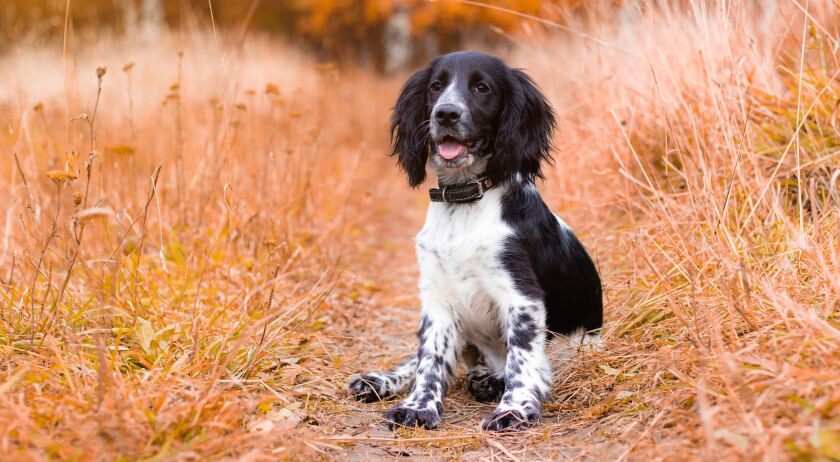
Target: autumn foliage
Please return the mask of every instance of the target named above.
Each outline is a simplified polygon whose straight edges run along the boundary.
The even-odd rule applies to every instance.
[[[106,31],[121,33],[130,32],[132,21],[152,20],[160,22],[160,26],[196,28],[216,27],[233,31],[233,38],[249,29],[279,35],[294,43],[305,45],[330,60],[368,64],[381,68],[387,37],[385,33],[386,24],[398,12],[403,12],[408,16],[407,32],[413,39],[415,60],[420,61],[431,55],[451,50],[468,43],[488,45],[499,41],[499,32],[513,32],[522,19],[503,10],[535,15],[540,13],[544,5],[554,6],[568,2],[543,2],[539,0],[501,0],[474,3],[455,0],[428,1],[424,0],[306,0],[215,1],[191,0],[175,2],[156,0],[131,0],[124,4],[107,0],[74,0],[68,12],[65,0],[9,0],[4,4],[0,21],[0,37],[5,37],[7,46],[22,40],[42,40],[46,37],[59,38],[63,35],[65,19],[70,27],[80,32],[93,33]],[[153,5],[154,17],[144,17],[143,3]]]

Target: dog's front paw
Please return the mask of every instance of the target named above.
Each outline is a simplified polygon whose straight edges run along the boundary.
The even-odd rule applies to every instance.
[[[384,413],[384,418],[388,421],[389,429],[394,430],[399,427],[420,427],[428,429],[434,429],[439,427],[440,423],[440,413],[435,409],[413,409],[403,404],[399,404]]]
[[[492,413],[486,417],[482,423],[482,429],[486,431],[515,431],[530,428],[541,420],[540,412],[531,410],[523,411],[512,409],[497,409]]]
[[[468,373],[465,384],[468,391],[476,401],[486,403],[495,402],[499,402],[505,390],[504,380],[497,377],[490,371],[485,369],[475,369]]]
[[[384,379],[375,374],[365,374],[352,378],[348,385],[348,389],[356,400],[368,403],[380,401],[388,397],[387,391],[385,385]]]

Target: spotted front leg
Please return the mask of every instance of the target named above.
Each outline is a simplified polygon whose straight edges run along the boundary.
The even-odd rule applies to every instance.
[[[526,428],[541,420],[542,404],[550,390],[551,370],[545,351],[545,310],[541,304],[526,304],[519,306],[512,306],[506,309],[505,335],[508,349],[505,368],[505,391],[497,408],[483,421],[482,429],[495,431]]]
[[[430,429],[437,428],[440,424],[440,418],[443,408],[443,399],[452,380],[455,367],[458,337],[451,313],[444,309],[424,309],[419,335],[420,343],[417,355],[418,365],[414,387],[409,397],[385,413],[385,417],[391,429],[401,426],[413,427],[418,426]]]

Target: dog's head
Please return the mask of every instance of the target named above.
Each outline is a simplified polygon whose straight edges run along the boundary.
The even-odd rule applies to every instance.
[[[477,52],[457,52],[436,58],[406,82],[394,108],[391,121],[392,154],[396,155],[412,186],[417,186],[425,180],[427,161],[441,176],[454,178],[485,175],[500,181],[518,173],[531,180],[541,175],[541,161],[551,159],[551,134],[555,125],[553,111],[531,78],[520,70],[509,68],[500,58]]]

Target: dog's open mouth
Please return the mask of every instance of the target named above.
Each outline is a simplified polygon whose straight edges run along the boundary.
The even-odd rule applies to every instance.
[[[437,153],[443,158],[447,160],[452,160],[463,154],[467,154],[468,150],[476,147],[479,142],[465,143],[447,135],[437,146]]]

